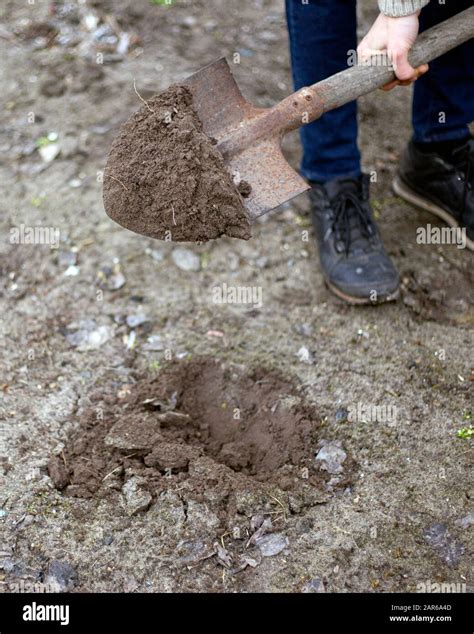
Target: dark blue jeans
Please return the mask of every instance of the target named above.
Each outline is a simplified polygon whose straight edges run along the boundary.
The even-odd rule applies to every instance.
[[[286,6],[293,74],[295,89],[315,83],[348,67],[348,51],[357,49],[356,28],[356,0],[309,0],[309,4],[303,4],[301,0],[286,0]],[[461,139],[469,135],[467,124],[474,120],[474,38],[432,62],[429,72],[415,82],[412,119],[415,142],[431,142]],[[301,128],[303,151],[301,174],[310,180],[324,182],[340,176],[356,176],[360,174],[360,155],[357,143],[357,102],[352,102],[326,114],[318,120]],[[471,6],[473,0],[448,0],[443,5],[436,0],[432,0],[420,13],[420,30],[426,29]]]

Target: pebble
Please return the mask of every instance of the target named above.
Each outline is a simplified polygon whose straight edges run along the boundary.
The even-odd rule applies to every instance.
[[[131,315],[127,316],[126,321],[127,325],[131,328],[135,328],[142,325],[148,321],[148,318],[143,314],[137,314],[135,315]]]
[[[113,336],[113,330],[107,326],[97,326],[93,320],[87,320],[81,323],[79,329],[74,332],[66,334],[66,338],[69,343],[80,351],[85,351],[99,348]]]
[[[256,547],[247,551],[243,554],[241,556],[242,563],[253,568],[257,567],[261,563],[262,559],[262,554]]]
[[[147,510],[150,505],[152,500],[152,496],[149,491],[145,488],[143,480],[133,475],[122,487],[122,492],[123,496],[122,500],[123,506],[128,515],[132,516],[142,511]]]
[[[88,14],[83,17],[83,23],[85,27],[88,31],[91,31],[96,30],[99,22],[99,17],[94,14]]]
[[[266,268],[268,264],[268,258],[265,256],[261,256],[255,260],[255,264],[257,268],[262,269]]]
[[[110,276],[107,282],[107,286],[109,290],[118,290],[124,286],[126,282],[126,280],[124,276],[121,272],[119,272]]]
[[[71,251],[60,251],[58,254],[58,264],[65,267],[69,266],[76,265],[77,261],[77,254]]]
[[[340,447],[340,443],[335,441],[331,442],[327,442],[318,452],[314,460],[321,462],[320,468],[327,471],[331,474],[338,474],[342,473],[343,469],[342,463],[346,460],[347,456],[346,452]]]
[[[196,17],[191,15],[187,15],[182,19],[181,23],[186,26],[188,27],[192,27],[196,25],[198,21]]]
[[[295,324],[294,326],[294,330],[299,334],[302,336],[309,337],[313,334],[312,326],[306,323],[301,323],[303,324]]]
[[[437,553],[444,561],[447,565],[452,567],[457,565],[464,551],[464,546],[452,537],[446,524],[442,523],[436,523],[426,528],[423,532],[423,536],[425,540]]]
[[[341,407],[336,411],[335,418],[336,422],[339,423],[346,422],[348,419],[348,411],[345,407]]]
[[[42,159],[45,163],[49,163],[53,161],[59,154],[61,149],[60,145],[57,143],[50,143],[39,148],[39,153]]]
[[[458,519],[455,523],[459,528],[466,529],[470,527],[470,526],[474,524],[474,513],[472,512],[470,513],[469,513],[463,517]]]
[[[172,259],[175,265],[180,269],[186,271],[199,271],[201,267],[200,259],[198,255],[188,249],[183,248],[179,247],[172,251]]]
[[[177,548],[178,558],[178,562],[182,564],[191,566],[211,557],[216,553],[214,547],[199,539],[192,541],[183,541],[178,544]]]
[[[263,557],[267,557],[276,555],[283,551],[289,544],[288,538],[280,533],[273,533],[264,535],[256,540],[255,544],[259,549]]]
[[[54,586],[61,592],[67,592],[72,590],[78,583],[78,576],[76,571],[70,564],[56,560],[52,560],[49,564],[45,577],[45,584],[49,584]]]
[[[313,364],[315,360],[314,356],[309,349],[305,346],[301,346],[296,354],[296,355],[300,361],[300,362],[308,364]]]
[[[75,265],[71,265],[64,271],[63,275],[69,277],[77,276],[80,272],[80,268]]]
[[[236,271],[239,269],[240,263],[240,259],[237,254],[230,252],[228,253],[227,254],[227,264],[230,271]]]
[[[61,153],[64,158],[71,158],[80,153],[81,149],[81,144],[80,140],[76,137],[71,136],[67,136],[63,138],[61,145]]]
[[[157,262],[161,262],[164,258],[164,254],[161,250],[147,248],[145,252],[148,255],[155,261]]]
[[[325,593],[326,591],[323,581],[317,577],[312,579],[306,583],[302,590],[303,593]]]
[[[162,339],[160,335],[152,335],[147,338],[147,342],[143,345],[143,349],[149,351],[160,351],[165,349],[165,344]]]

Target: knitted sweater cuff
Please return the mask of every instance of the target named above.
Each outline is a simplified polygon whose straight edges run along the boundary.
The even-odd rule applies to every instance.
[[[429,3],[430,0],[378,0],[379,8],[382,13],[391,17],[403,17],[417,12]]]

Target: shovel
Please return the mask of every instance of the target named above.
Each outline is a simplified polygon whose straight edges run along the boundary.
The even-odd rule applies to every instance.
[[[251,194],[243,200],[252,221],[310,188],[306,182],[288,163],[282,153],[280,145],[283,135],[317,119],[327,112],[385,85],[396,78],[393,70],[388,65],[357,65],[311,86],[302,88],[271,108],[258,108],[247,101],[242,95],[224,57],[200,70],[182,82],[189,87],[193,95],[193,102],[207,135],[217,140],[217,148],[222,155],[229,171],[251,185]],[[414,68],[427,63],[468,40],[474,36],[474,6],[420,34],[409,56],[410,63]]]

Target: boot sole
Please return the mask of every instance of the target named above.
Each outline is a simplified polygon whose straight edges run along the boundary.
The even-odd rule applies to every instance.
[[[423,197],[412,189],[397,175],[392,184],[392,189],[397,195],[413,205],[423,209],[435,215],[454,228],[459,228],[459,225],[450,213],[435,203]],[[469,239],[466,234],[466,246],[469,250],[474,251],[474,241]]]
[[[393,293],[382,298],[374,302],[368,298],[362,298],[354,296],[349,295],[345,293],[331,283],[326,279],[324,279],[326,285],[334,294],[348,303],[354,305],[376,305],[398,300],[400,290],[398,287]]]

